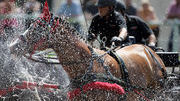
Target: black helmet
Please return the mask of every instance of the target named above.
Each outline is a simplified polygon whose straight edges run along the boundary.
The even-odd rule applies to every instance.
[[[125,14],[126,6],[120,2],[117,2],[116,5],[115,10],[119,12],[119,11],[124,15]]]
[[[98,0],[98,2],[97,6],[100,7],[111,6],[115,6],[116,4],[116,0]]]
[[[117,1],[115,10],[117,11],[121,11],[125,12],[126,8],[126,6],[120,2],[118,2]]]

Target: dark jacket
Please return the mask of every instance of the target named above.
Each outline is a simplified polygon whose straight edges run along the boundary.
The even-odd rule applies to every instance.
[[[120,29],[125,28],[127,28],[125,19],[123,17],[121,14],[115,11],[113,11],[110,13],[108,18],[102,17],[101,18],[98,14],[93,17],[91,24],[88,31],[90,37],[92,35],[90,34],[95,34],[95,37],[92,38],[92,37],[88,39],[94,39],[99,35],[101,40],[104,38],[102,37],[106,37],[107,39],[106,43],[105,41],[105,46],[109,47],[111,46],[110,39],[111,41],[112,37],[117,36],[119,36],[120,30]],[[128,42],[128,38],[127,37],[124,41],[124,42]]]
[[[133,36],[135,37],[136,43],[145,44],[145,40],[149,38],[148,37],[152,34],[153,34],[153,33],[150,27],[140,18],[136,16],[130,16],[126,15],[127,28],[129,36]]]

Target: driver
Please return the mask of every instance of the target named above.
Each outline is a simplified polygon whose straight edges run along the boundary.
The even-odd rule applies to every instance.
[[[93,18],[88,31],[88,41],[91,42],[95,39],[99,37],[99,38],[101,41],[101,49],[108,47],[108,49],[111,45],[113,41],[117,47],[118,46],[124,44],[128,44],[128,41],[127,28],[125,20],[121,14],[115,11],[116,0],[98,0],[98,5],[97,3],[99,13],[93,17]]]
[[[117,5],[116,10],[121,13],[124,17],[126,21],[127,27],[128,32],[129,36],[134,36],[135,38],[135,42],[133,43],[140,44],[145,44],[147,45],[154,50],[156,50],[156,38],[153,32],[149,26],[140,18],[136,16],[131,16],[126,14],[125,12],[126,8],[125,5],[121,4],[123,3],[118,2]]]

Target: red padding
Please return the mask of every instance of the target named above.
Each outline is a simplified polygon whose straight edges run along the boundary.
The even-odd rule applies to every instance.
[[[7,90],[0,90],[0,97],[7,94]]]
[[[49,89],[47,88],[58,89],[61,87],[59,85],[49,84],[45,84],[39,85],[39,84],[35,82],[31,82],[23,81],[23,82],[16,85],[12,87],[10,87],[7,89],[0,89],[0,97],[1,97],[7,94],[8,93],[18,89],[34,89],[36,87],[43,88],[41,89],[46,88],[48,89],[45,89],[49,92],[53,92],[51,90],[47,90]]]
[[[82,88],[83,92],[90,91],[88,90],[98,89],[103,90],[116,92],[116,93],[121,95],[126,93],[125,92],[124,90],[120,85],[108,83],[106,82],[92,82],[90,83],[89,83],[83,86]],[[72,91],[68,92],[68,95],[69,99],[72,99],[76,96],[80,95],[81,91],[81,89],[79,88],[76,89]]]

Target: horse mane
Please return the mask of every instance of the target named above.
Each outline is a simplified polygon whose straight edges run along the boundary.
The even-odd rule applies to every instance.
[[[61,27],[59,27],[60,26],[63,26],[65,31],[67,31],[67,34],[72,35],[73,35],[80,40],[84,42],[85,42],[86,38],[83,37],[82,34],[77,31],[67,20],[69,18],[65,17],[59,17],[55,19],[59,19],[59,24],[58,28],[60,30],[62,30]]]

